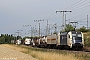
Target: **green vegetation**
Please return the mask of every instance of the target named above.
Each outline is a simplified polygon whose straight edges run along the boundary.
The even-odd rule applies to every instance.
[[[90,29],[86,29],[86,27],[82,26],[82,27],[77,29],[71,25],[70,24],[66,24],[65,29],[65,30],[60,31],[63,32],[75,31],[88,32],[90,32]]]
[[[86,46],[90,47],[90,32],[85,32],[87,33],[84,33],[85,45]]]
[[[0,44],[1,44],[5,43],[5,39],[6,38],[2,37],[0,39]]]
[[[65,32],[71,31],[75,31],[75,29],[72,25],[68,24],[67,23],[65,30]]]
[[[13,35],[5,34],[1,34],[0,39],[0,44],[10,44],[11,42],[11,40],[14,40],[22,38],[20,36],[14,37]]]
[[[90,32],[90,29],[86,29],[84,26],[78,29],[77,30],[77,31],[86,32]]]

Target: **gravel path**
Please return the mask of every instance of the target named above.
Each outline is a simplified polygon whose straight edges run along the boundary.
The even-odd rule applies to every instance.
[[[0,60],[39,60],[37,59],[36,59],[29,55],[18,51],[14,50],[11,49],[0,45]]]

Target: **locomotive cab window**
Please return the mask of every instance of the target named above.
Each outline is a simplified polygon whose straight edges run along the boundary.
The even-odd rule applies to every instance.
[[[77,37],[82,37],[82,35],[80,34],[78,34]]]
[[[76,34],[72,34],[72,36],[76,36]]]

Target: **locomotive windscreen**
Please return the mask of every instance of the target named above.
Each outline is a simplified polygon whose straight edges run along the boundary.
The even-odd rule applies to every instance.
[[[78,43],[82,42],[82,36],[81,32],[77,32],[76,34],[75,32],[73,33],[72,34],[73,43]]]
[[[60,38],[60,44],[63,45],[67,45],[67,32],[63,32],[65,33],[61,33]]]

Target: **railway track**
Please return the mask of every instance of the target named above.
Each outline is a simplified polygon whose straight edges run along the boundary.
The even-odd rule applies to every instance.
[[[43,49],[47,51],[53,51],[62,52],[60,51],[70,53],[76,53],[74,54],[78,53],[89,54],[90,54],[90,49],[87,48],[90,48],[90,47],[86,48],[86,47],[81,50],[77,50],[69,49],[70,50],[62,49],[63,50],[59,49],[54,49],[44,48],[32,47],[38,49]]]
[[[83,51],[86,52],[90,52],[90,47],[87,48],[86,46],[84,49],[83,47]]]

